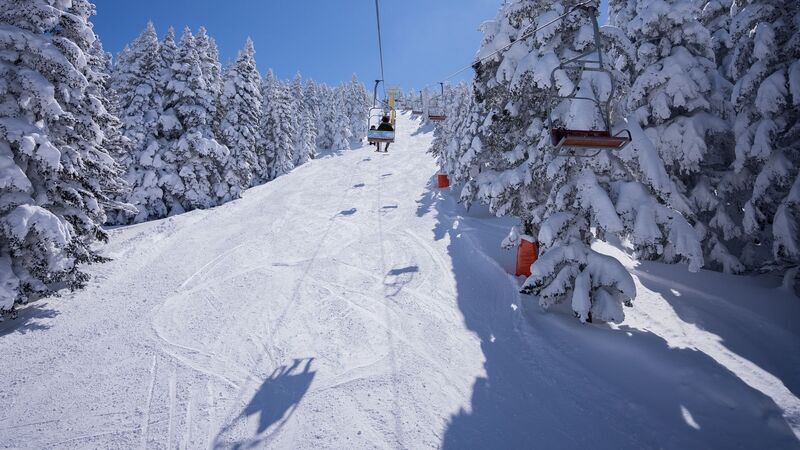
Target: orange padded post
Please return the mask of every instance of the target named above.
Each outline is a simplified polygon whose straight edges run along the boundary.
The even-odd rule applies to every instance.
[[[437,183],[439,188],[445,188],[449,187],[449,179],[447,174],[441,173],[437,175]]]
[[[531,267],[538,258],[538,253],[539,247],[538,242],[533,242],[522,238],[518,250],[516,268],[516,276],[524,275],[529,277],[531,274]]]

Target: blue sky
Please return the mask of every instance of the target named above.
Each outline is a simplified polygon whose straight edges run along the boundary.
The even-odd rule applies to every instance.
[[[282,78],[292,77],[298,70],[305,76],[331,84],[350,79],[354,72],[368,85],[379,76],[379,68],[373,0],[138,0],[134,1],[94,0],[98,12],[92,21],[107,50],[115,54],[138,35],[148,20],[152,20],[161,36],[171,24],[179,34],[186,25],[195,30],[203,24],[218,42],[223,63],[231,61],[249,35],[254,40],[259,68],[263,73],[270,67]],[[433,83],[470,63],[480,43],[481,35],[478,29],[481,22],[493,18],[502,0],[383,0],[381,10],[387,82],[409,88]],[[471,79],[472,71],[466,71],[461,78]]]

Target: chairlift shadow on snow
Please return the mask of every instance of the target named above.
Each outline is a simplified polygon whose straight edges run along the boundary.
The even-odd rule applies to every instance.
[[[419,268],[416,264],[404,267],[390,270],[386,275],[383,283],[386,290],[385,294],[386,298],[392,298],[401,292],[403,288],[413,280],[415,274],[419,272]]]
[[[448,249],[455,279],[458,305],[466,327],[478,335],[484,358],[485,375],[475,377],[469,406],[451,415],[440,443],[442,448],[581,448],[725,448],[734,447],[779,448],[791,447],[797,443],[774,401],[749,386],[704,353],[686,348],[672,348],[663,337],[650,332],[603,325],[582,325],[569,314],[556,311],[542,312],[533,297],[518,294],[519,282],[509,274],[514,252],[504,253],[499,244],[506,232],[488,222],[499,219],[472,217],[449,194],[433,199],[437,222],[432,231],[434,239],[449,237]]]
[[[257,448],[266,445],[270,435],[280,430],[291,417],[302,399],[308,391],[317,371],[310,370],[314,358],[294,359],[292,365],[278,367],[273,372],[263,383],[240,415],[241,418],[258,415],[257,435],[253,438],[235,443],[232,448]],[[229,431],[223,428],[222,432]],[[305,364],[300,368],[304,360]]]
[[[0,321],[0,338],[13,333],[24,334],[39,331],[44,331],[52,327],[43,320],[48,319],[52,319],[59,314],[56,310],[37,305],[33,303],[17,310],[16,318],[7,317]]]

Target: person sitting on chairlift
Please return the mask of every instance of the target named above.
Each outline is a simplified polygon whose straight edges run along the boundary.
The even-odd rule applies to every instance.
[[[382,119],[380,124],[377,129],[379,131],[395,131],[389,121],[390,120],[389,116],[384,116]],[[389,142],[385,142],[384,152],[388,152]],[[380,152],[381,150],[381,143],[377,143],[377,151]]]
[[[371,125],[370,128],[371,131],[376,130],[376,126],[375,125]],[[372,146],[377,146],[377,143],[375,142],[369,142],[369,145]]]

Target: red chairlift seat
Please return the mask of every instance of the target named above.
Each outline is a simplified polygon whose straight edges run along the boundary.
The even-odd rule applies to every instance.
[[[557,148],[580,148],[603,149],[621,149],[631,142],[632,138],[628,130],[623,130],[616,135],[612,135],[608,131],[602,130],[578,130],[562,128],[555,128],[551,130],[551,143]]]
[[[438,122],[445,121],[447,117],[446,115],[440,114],[429,114],[429,116],[428,116],[431,121]]]

